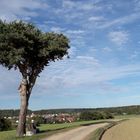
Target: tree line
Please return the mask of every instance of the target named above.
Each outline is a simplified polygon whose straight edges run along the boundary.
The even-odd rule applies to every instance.
[[[140,114],[140,105],[136,105],[134,106],[129,106],[117,107],[101,108],[87,108],[75,109],[77,108],[73,109],[54,109],[35,110],[37,111],[28,110],[27,113],[28,114],[30,115],[32,113],[39,114],[37,115],[51,114],[66,113],[72,114],[75,113],[90,112],[106,112],[110,113],[114,115],[133,114]],[[8,110],[0,110],[0,116],[2,117],[17,116],[18,116],[19,112],[19,110],[10,109]]]

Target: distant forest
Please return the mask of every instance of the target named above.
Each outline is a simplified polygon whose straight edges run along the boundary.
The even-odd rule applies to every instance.
[[[132,106],[128,106],[118,107],[100,108],[83,108],[67,109],[52,109],[36,110],[37,111],[28,110],[28,114],[30,115],[32,113],[39,114],[37,115],[51,114],[66,113],[72,114],[86,112],[84,111],[93,112],[107,112],[112,114],[113,115],[122,115],[129,114],[127,115],[134,114],[140,114],[140,105],[136,105]],[[19,110],[10,109],[8,110],[0,110],[0,117],[18,116],[19,114]]]

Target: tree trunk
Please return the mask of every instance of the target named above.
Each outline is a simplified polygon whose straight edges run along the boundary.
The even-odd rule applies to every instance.
[[[24,136],[25,133],[26,135],[26,119],[28,104],[28,96],[27,92],[28,88],[27,90],[27,84],[26,80],[23,81],[22,79],[22,81],[19,88],[20,96],[21,100],[20,111],[19,116],[19,120],[17,130],[17,136],[20,137]]]

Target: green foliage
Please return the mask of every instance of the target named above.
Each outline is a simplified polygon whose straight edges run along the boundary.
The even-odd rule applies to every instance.
[[[19,70],[23,73],[21,74],[25,74],[32,75],[30,74],[38,75],[44,68],[44,66],[47,66],[49,62],[61,59],[63,58],[63,56],[68,54],[69,44],[68,46],[69,40],[63,34],[51,33],[45,33],[41,31],[32,24],[23,22],[21,21],[15,21],[8,23],[1,20],[0,21],[0,64],[1,64],[9,69],[14,68],[19,68]]]
[[[0,118],[0,131],[5,131],[13,129],[12,128],[12,124],[10,120],[2,118]]]
[[[111,115],[113,114],[102,112],[94,112],[84,111],[86,112],[82,112],[80,115],[80,120],[95,120],[106,119],[110,119],[115,118]]]

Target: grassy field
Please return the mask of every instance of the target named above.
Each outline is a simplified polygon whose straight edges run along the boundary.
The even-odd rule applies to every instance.
[[[41,133],[38,134],[31,137],[16,138],[15,135],[16,135],[16,131],[15,130],[11,131],[8,131],[0,132],[0,140],[38,140],[44,137],[48,136],[52,134],[57,133],[61,131],[65,131],[69,129],[71,129],[75,127],[77,127],[81,125],[87,125],[97,123],[105,122],[105,120],[99,120],[97,121],[87,121],[75,122],[71,123],[57,124],[44,124],[39,127],[39,128],[41,132]]]
[[[102,140],[140,140],[140,132],[139,134],[140,126],[140,118],[135,118],[135,117],[131,119],[123,122],[113,127],[105,132],[102,138]]]

